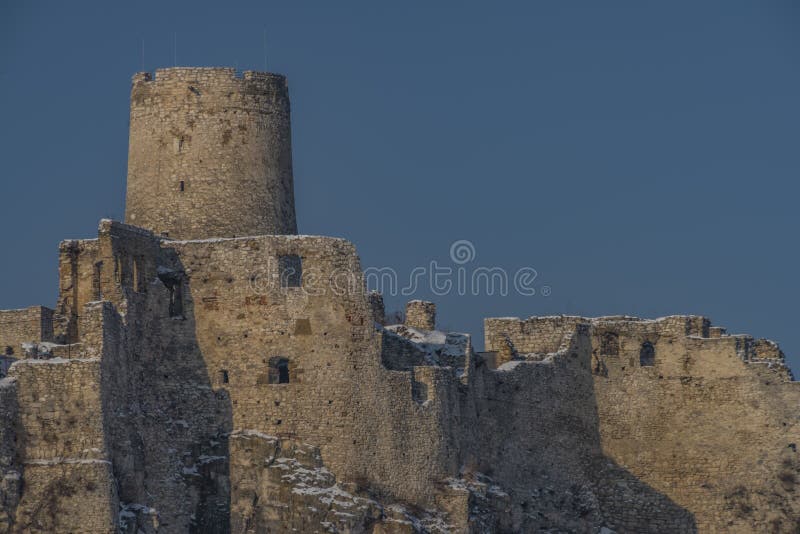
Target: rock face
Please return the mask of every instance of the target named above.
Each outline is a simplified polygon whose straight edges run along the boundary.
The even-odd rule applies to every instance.
[[[0,381],[0,532],[248,533],[281,532],[419,533],[424,532],[792,532],[800,526],[799,487],[800,393],[775,343],[727,334],[703,317],[677,316],[659,319],[556,317],[485,320],[486,352],[474,353],[469,335],[436,331],[432,303],[411,303],[406,324],[385,326],[382,300],[364,291],[364,279],[354,245],[340,239],[298,235],[214,236],[224,226],[248,229],[251,215],[215,214],[221,227],[198,220],[177,233],[206,238],[177,241],[160,236],[169,198],[160,206],[137,205],[135,211],[154,221],[148,229],[108,220],[100,221],[97,238],[61,243],[57,307],[0,312],[0,341],[8,376]],[[157,96],[168,109],[172,99],[210,94],[180,69],[161,75],[172,89],[155,95],[134,88],[142,106]],[[243,95],[233,94],[230,105],[217,103],[222,118],[233,115]],[[251,75],[252,102],[262,102],[261,76]]]

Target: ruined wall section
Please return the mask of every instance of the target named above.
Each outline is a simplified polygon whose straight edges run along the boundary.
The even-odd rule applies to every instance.
[[[486,351],[502,351],[504,340],[510,340],[518,353],[547,353],[557,351],[564,336],[574,331],[579,324],[591,323],[596,331],[601,331],[606,323],[618,328],[622,325],[630,325],[636,332],[656,338],[660,336],[692,336],[709,337],[710,321],[702,316],[671,316],[655,320],[645,320],[632,317],[618,316],[611,316],[592,319],[576,316],[555,316],[533,317],[523,320],[515,317],[509,318],[487,318],[484,322]]]
[[[464,421],[463,431],[466,435],[462,447],[464,469],[490,475],[491,480],[511,496],[509,504],[513,509],[514,523],[510,531],[529,531],[552,528],[586,530],[603,524],[587,469],[600,454],[597,414],[592,392],[588,330],[583,329],[574,335],[561,336],[555,350],[534,359],[512,361],[492,370],[482,360],[471,373],[464,412],[473,416],[472,420]]]
[[[481,469],[493,469],[499,478],[511,486],[523,486],[526,478],[541,479],[541,473],[554,463],[562,466],[565,477],[580,478],[586,457],[599,453],[599,438],[590,367],[591,355],[589,329],[584,325],[577,328],[574,334],[562,335],[556,351],[545,353],[529,360],[519,360],[506,363],[494,371],[483,365],[473,387],[477,413],[476,425]],[[577,469],[578,473],[569,473],[571,468]]]
[[[153,78],[148,72],[134,75],[131,96],[130,135],[125,221],[179,239],[190,239],[296,233],[291,148],[290,108],[287,84],[284,76],[263,72],[247,71],[240,76],[231,68],[178,68],[158,69]]]
[[[551,317],[533,317],[523,321],[517,318],[488,318],[484,320],[485,351],[502,351],[506,341],[510,341],[514,349],[520,353],[556,353],[561,347],[565,336],[570,334],[576,330],[578,324],[584,323],[586,320],[580,317],[570,316],[555,316]]]
[[[19,410],[19,454],[23,468],[24,488],[16,513],[15,529],[22,531],[81,532],[115,532],[118,508],[111,465],[107,455],[103,429],[103,414],[100,399],[100,361],[96,359],[71,359],[54,358],[50,360],[21,360],[12,366],[10,374],[16,379]]]
[[[207,379],[218,394],[230,399],[233,430],[252,430],[275,436],[290,438],[297,437],[319,445],[329,465],[340,468],[349,461],[350,449],[343,444],[353,433],[352,420],[358,395],[354,395],[354,367],[368,349],[373,328],[356,255],[351,244],[339,239],[301,236],[293,237],[266,236],[210,241],[164,242],[165,249],[174,252],[172,269],[183,269],[187,277],[185,316],[195,321],[198,347],[204,359]],[[294,287],[283,285],[280,272],[281,257],[301,257],[302,283]],[[356,283],[357,295],[346,286]],[[341,284],[341,294],[337,294],[336,284]]]
[[[41,306],[33,306],[27,308],[15,310],[0,310],[0,356],[6,356],[21,357],[23,343],[47,341],[53,341],[53,309]]]
[[[59,245],[59,295],[54,316],[55,339],[60,343],[75,343],[81,338],[78,326],[80,313],[86,303],[103,299],[100,287],[100,271],[104,265],[97,259],[99,241],[96,239],[89,240],[72,240],[62,241]]]
[[[104,329],[86,328],[88,332],[102,335],[104,373],[103,382],[104,401],[109,418],[108,431],[121,502],[129,513],[135,513],[137,523],[149,524],[156,518],[161,527],[181,531],[196,529],[208,532],[219,531],[229,520],[227,477],[228,461],[224,435],[231,429],[229,399],[215,395],[211,388],[197,340],[197,323],[186,311],[190,307],[186,274],[182,268],[172,269],[172,253],[161,248],[161,241],[147,230],[111,221],[102,221],[99,231],[99,256],[114,267],[100,278],[106,302],[97,310],[103,317]]]
[[[405,318],[404,325],[421,330],[435,330],[436,318],[436,306],[433,302],[418,300],[410,300],[406,306]]]
[[[56,314],[56,338],[63,343],[76,343],[87,333],[80,331],[81,312],[89,302],[110,301],[121,313],[126,314],[129,299],[143,299],[148,287],[157,277],[159,242],[150,231],[106,219],[100,221],[97,238],[88,240],[72,240],[61,242],[59,249],[59,296]]]
[[[62,244],[59,308],[64,319],[64,337],[73,343],[68,347],[99,362],[100,380],[97,389],[101,401],[108,456],[113,469],[126,522],[142,526],[154,523],[180,530],[198,528],[212,532],[228,522],[227,459],[223,434],[230,429],[230,413],[225,399],[217,399],[211,390],[196,340],[194,321],[181,311],[186,281],[182,270],[164,272],[160,240],[149,231],[109,220],[102,220],[95,240],[73,241]],[[220,479],[223,487],[215,487]]]
[[[775,531],[789,531],[800,523],[800,505],[795,495],[800,474],[800,459],[795,449],[800,437],[800,383],[787,381],[789,377],[772,344],[754,341],[747,336],[727,336],[716,338],[674,335],[669,332],[654,332],[652,326],[626,322],[615,325],[620,339],[618,355],[599,354],[603,372],[595,376],[604,451],[634,475],[692,511],[701,531],[713,531],[722,525],[731,532],[752,532],[767,526]],[[643,365],[643,345],[652,344],[654,356],[651,364]],[[756,347],[763,347],[764,361],[757,358]],[[609,333],[614,325],[603,322],[602,327]],[[598,330],[596,345],[600,348],[603,342]]]
[[[192,320],[209,382],[216,395],[229,399],[233,432],[247,431],[307,443],[318,447],[326,467],[343,481],[360,481],[388,498],[430,505],[440,480],[458,474],[459,388],[463,385],[450,368],[415,367],[401,371],[387,370],[381,363],[381,342],[375,331],[358,257],[352,244],[339,239],[305,236],[265,236],[261,237],[196,241],[163,241],[165,258],[174,253],[168,269],[185,271],[187,280],[184,309],[187,321]],[[283,286],[279,271],[282,257],[300,257],[302,281],[296,288]],[[232,464],[243,461],[232,457]]]
[[[789,530],[800,518],[794,493],[798,472],[797,442],[800,437],[800,419],[795,411],[800,402],[800,387],[791,378],[779,348],[774,343],[745,336],[729,336],[702,317],[676,316],[647,321],[628,317],[578,318],[487,319],[487,348],[497,350],[489,341],[508,337],[522,353],[548,347],[559,328],[568,333],[572,321],[592,325],[592,368],[603,452],[624,470],[613,474],[598,466],[595,476],[606,512],[621,529],[642,529],[642,518],[659,508],[655,502],[619,499],[619,489],[632,477],[691,512],[699,529],[711,531],[723,524],[730,531],[753,531],[766,524],[777,531]],[[669,526],[673,518],[664,518],[661,526]]]

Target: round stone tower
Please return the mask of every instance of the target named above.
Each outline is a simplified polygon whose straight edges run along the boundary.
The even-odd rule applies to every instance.
[[[272,234],[295,234],[297,230],[294,203],[291,148],[290,105],[285,76],[248,70],[239,77],[233,68],[179,68],[157,69],[154,80],[148,72],[134,75],[131,96],[129,150],[126,207],[126,222],[175,239],[195,239]]]

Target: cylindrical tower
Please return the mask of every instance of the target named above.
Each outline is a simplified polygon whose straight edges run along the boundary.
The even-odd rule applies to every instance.
[[[247,70],[239,78],[233,68],[180,68],[157,69],[154,80],[148,72],[134,75],[131,97],[130,131],[126,207],[126,222],[177,239],[193,239],[272,234],[295,234],[297,230],[294,204],[289,97],[285,76]]]

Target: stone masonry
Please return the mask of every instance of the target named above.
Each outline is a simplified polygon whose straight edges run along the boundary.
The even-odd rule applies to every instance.
[[[0,347],[5,365],[0,381],[0,533],[258,533],[273,532],[412,533],[565,532],[588,533],[737,532],[797,532],[800,527],[800,392],[776,343],[727,333],[702,316],[675,316],[652,320],[623,317],[546,317],[485,319],[485,353],[474,352],[469,335],[435,330],[435,304],[416,300],[407,304],[405,324],[388,325],[381,295],[367,292],[356,247],[340,238],[295,235],[288,94],[283,76],[229,69],[172,68],[133,76],[126,223],[101,219],[96,238],[64,241],[59,246],[59,294],[54,308],[0,311]]]
[[[412,300],[407,303],[406,309],[405,324],[411,327],[423,330],[435,330],[436,312],[436,308],[435,303],[421,300]]]
[[[237,77],[234,69],[210,68],[172,68],[158,70],[153,78],[148,72],[134,75],[131,99],[126,221],[178,239],[296,233],[292,170],[289,96],[285,76],[248,71]]]

